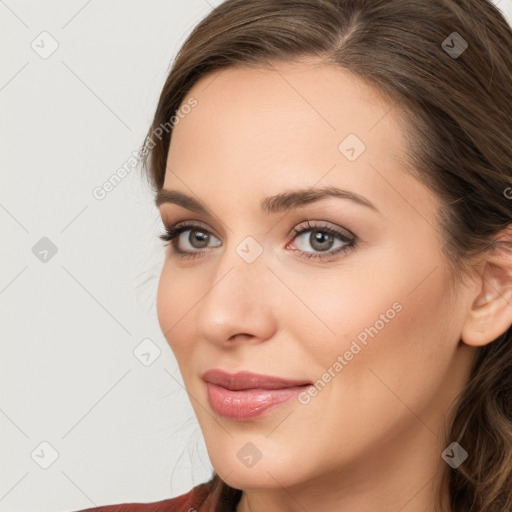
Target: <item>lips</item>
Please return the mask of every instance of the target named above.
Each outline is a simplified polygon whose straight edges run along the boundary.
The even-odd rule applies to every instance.
[[[203,375],[203,380],[223,387],[229,390],[235,391],[251,389],[281,389],[311,384],[311,382],[306,380],[292,380],[271,376],[246,372],[239,372],[235,374],[229,374],[221,370],[215,369],[206,371]]]
[[[242,421],[252,420],[298,397],[311,382],[304,380],[293,380],[245,372],[240,372],[232,375],[220,370],[209,370],[203,374],[203,379],[206,383],[208,398],[211,407],[218,415],[231,420]]]

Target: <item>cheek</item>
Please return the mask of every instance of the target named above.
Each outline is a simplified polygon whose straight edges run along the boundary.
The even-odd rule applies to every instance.
[[[377,268],[374,261],[373,266],[355,265],[345,265],[338,273],[330,272],[324,276],[316,277],[313,285],[310,279],[292,280],[288,279],[297,295],[305,298],[306,307],[294,301],[280,316],[294,320],[287,323],[288,328],[295,330],[293,337],[309,352],[309,359],[316,363],[314,372],[325,371],[341,356],[348,351],[347,358],[351,361],[362,358],[374,341],[384,338],[390,333],[393,325],[397,326],[403,321],[404,309],[410,309],[409,301],[404,301],[405,294],[397,281],[392,278],[384,279],[381,270]],[[407,280],[402,274],[400,280]]]
[[[307,449],[308,453],[332,451],[333,439],[340,439],[339,453],[347,457],[355,456],[375,443],[390,441],[392,436],[403,431],[409,425],[421,425],[415,415],[435,430],[437,421],[437,409],[444,410],[445,406],[438,392],[449,376],[453,353],[457,344],[456,328],[446,331],[447,303],[446,277],[438,269],[413,291],[410,283],[420,281],[418,274],[401,276],[401,282],[392,278],[384,279],[371,293],[362,287],[345,288],[345,293],[336,292],[317,294],[315,303],[322,318],[336,333],[323,336],[322,345],[312,342],[312,338],[300,337],[307,346],[308,353],[304,357],[311,369],[309,374],[319,391],[300,411],[302,423],[315,425],[316,439]],[[359,439],[348,448],[343,439]],[[336,463],[339,456],[333,455],[329,462]],[[318,417],[326,417],[327,421],[318,424]]]
[[[325,372],[345,377],[331,380],[336,381],[331,392],[345,392],[348,385],[355,393],[355,400],[365,397],[374,397],[377,401],[393,393],[377,379],[380,375],[390,388],[412,398],[424,385],[433,390],[449,370],[450,362],[458,342],[457,325],[450,325],[448,274],[437,255],[427,251],[417,254],[410,250],[373,258],[371,265],[358,264],[345,269],[335,278],[318,279],[315,286],[299,291],[308,298],[307,304],[312,313],[296,314],[295,337],[302,342],[310,362],[311,378],[329,380]],[[401,262],[399,254],[408,254],[408,258]]]
[[[197,300],[194,297],[190,279],[186,273],[173,271],[170,266],[165,262],[160,276],[157,293],[157,315],[161,330],[175,355],[179,364],[182,355],[186,355],[187,347],[192,346],[189,342],[191,331],[194,327],[192,321],[192,314],[191,309]]]

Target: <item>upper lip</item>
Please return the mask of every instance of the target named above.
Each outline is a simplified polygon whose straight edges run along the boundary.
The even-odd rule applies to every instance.
[[[272,376],[259,374],[243,371],[234,374],[230,374],[219,369],[209,369],[202,376],[204,381],[221,386],[232,391],[260,388],[265,389],[280,389],[310,384],[311,382],[303,379],[297,380],[293,380]]]

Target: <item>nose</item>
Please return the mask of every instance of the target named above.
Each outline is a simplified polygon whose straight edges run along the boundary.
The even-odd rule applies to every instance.
[[[205,287],[204,295],[196,307],[196,324],[199,336],[208,340],[220,347],[228,348],[242,341],[261,342],[271,338],[275,335],[277,309],[276,278],[267,266],[263,253],[255,261],[248,263],[232,247],[225,250],[218,260]]]

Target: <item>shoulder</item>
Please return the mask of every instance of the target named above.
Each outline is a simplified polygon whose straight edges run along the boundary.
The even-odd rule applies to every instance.
[[[179,496],[155,502],[143,503],[128,503],[108,505],[84,509],[76,512],[198,512],[211,492],[211,482],[207,482],[199,485],[193,488],[188,492]]]
[[[220,478],[215,472],[214,475],[210,481],[198,485],[194,487],[188,492],[176,497],[156,502],[144,503],[129,503],[108,505],[79,510],[74,512],[236,512],[237,505],[241,497],[242,491],[230,487],[224,482]]]

